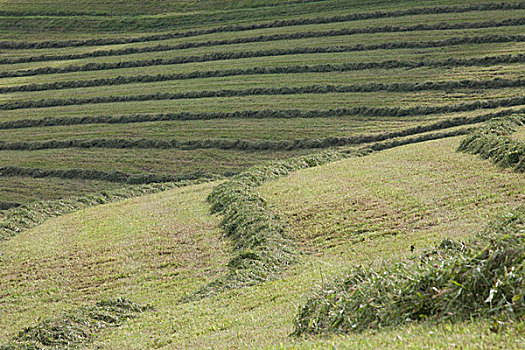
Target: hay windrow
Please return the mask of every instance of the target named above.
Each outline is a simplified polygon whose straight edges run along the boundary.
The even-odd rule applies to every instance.
[[[486,159],[490,159],[494,163],[502,167],[512,168],[515,172],[525,172],[525,143],[519,140],[511,138],[511,135],[521,127],[525,126],[525,114],[518,114],[492,120],[480,127],[476,129],[461,142],[458,151],[477,154]]]
[[[29,327],[23,330],[8,343],[0,347],[0,350],[26,350],[67,349],[76,348],[83,344],[91,342],[96,334],[108,328],[120,327],[126,321],[137,316],[141,313],[151,309],[151,306],[141,306],[123,298],[102,300],[91,306],[82,307],[45,320],[34,326]]]
[[[456,321],[480,317],[496,317],[500,320],[525,320],[525,206],[513,211],[507,213],[487,226],[486,230],[466,244],[445,239],[435,250],[409,260],[385,264],[377,268],[354,268],[343,278],[317,291],[300,310],[295,322],[295,335],[357,332],[411,323],[415,321],[449,320]]]

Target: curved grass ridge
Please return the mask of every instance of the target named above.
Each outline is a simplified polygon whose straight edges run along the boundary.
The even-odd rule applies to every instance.
[[[186,120],[240,119],[287,118],[307,118],[340,117],[356,115],[361,116],[379,117],[384,116],[396,117],[472,111],[480,109],[489,109],[503,107],[511,107],[525,104],[525,97],[506,98],[447,105],[410,107],[406,108],[394,107],[374,107],[362,106],[351,108],[344,108],[324,110],[303,110],[295,109],[273,110],[249,110],[230,112],[207,112],[195,113],[187,112],[151,114],[136,114],[116,116],[106,115],[78,117],[49,117],[38,119],[20,119],[0,123],[0,129],[8,129],[75,125],[98,124],[116,124]]]
[[[23,204],[15,202],[10,202],[0,201],[0,210],[6,210],[18,207]]]
[[[455,37],[443,40],[431,41],[411,41],[375,44],[359,44],[351,46],[305,47],[248,51],[222,52],[201,55],[187,56],[182,56],[164,59],[160,58],[154,59],[128,61],[95,63],[89,63],[82,65],[73,65],[62,67],[46,67],[24,70],[0,72],[0,78],[11,77],[31,76],[41,74],[56,74],[69,72],[92,71],[126,68],[130,68],[145,67],[163,65],[176,65],[189,63],[244,59],[249,58],[310,54],[342,53],[379,50],[414,49],[419,49],[443,47],[463,45],[471,45],[495,43],[521,42],[525,41],[525,35],[485,35],[481,36],[473,36]],[[4,59],[3,63],[7,64],[9,59]]]
[[[493,89],[521,87],[525,86],[525,79],[518,78],[514,79],[494,78],[495,79],[473,80],[469,79],[448,81],[429,81],[421,83],[393,83],[389,84],[375,83],[336,85],[314,85],[298,87],[263,88],[255,88],[234,90],[232,89],[192,91],[173,93],[163,93],[117,96],[106,96],[83,98],[53,99],[46,99],[23,101],[16,101],[0,104],[0,110],[12,110],[32,108],[42,108],[62,106],[109,103],[118,103],[136,101],[168,100],[234,97],[276,95],[309,94],[350,93],[371,93],[380,91],[393,92],[414,92],[434,90],[479,89]]]
[[[462,59],[451,58],[444,60],[423,60],[419,61],[401,60],[390,60],[377,62],[307,65],[297,65],[281,67],[258,67],[243,69],[237,69],[202,71],[196,71],[185,73],[127,76],[120,76],[113,78],[80,80],[60,82],[0,87],[0,93],[57,90],[103,86],[121,85],[139,83],[152,83],[157,82],[234,76],[257,75],[285,74],[323,73],[334,72],[343,72],[374,69],[391,69],[402,68],[411,69],[425,67],[458,67],[487,66],[499,64],[525,63],[525,54],[517,55],[506,55],[478,57]]]
[[[467,152],[477,154],[486,159],[490,159],[496,164],[502,167],[509,167],[518,172],[525,172],[525,143],[511,138],[510,135],[516,131],[520,127],[525,127],[525,113],[523,114],[518,114],[494,120],[481,127],[476,129],[468,136],[463,140],[458,148],[458,151]]]
[[[34,326],[24,329],[7,344],[0,346],[0,350],[24,350],[67,349],[76,348],[81,345],[92,341],[96,333],[100,332],[108,328],[114,328],[119,327],[127,320],[138,317],[139,314],[152,309],[150,306],[141,306],[123,298],[101,300],[92,306],[81,307],[62,314],[58,316],[47,319]]]
[[[246,25],[232,25],[200,30],[159,34],[129,38],[119,38],[78,40],[64,41],[18,42],[8,41],[0,42],[0,49],[37,49],[90,46],[114,45],[165,40],[179,38],[193,37],[222,32],[236,32],[260,29],[275,28],[304,25],[335,23],[370,19],[396,17],[425,14],[458,13],[477,11],[512,10],[525,9],[525,2],[503,3],[492,3],[463,6],[444,6],[428,7],[385,12],[380,11],[365,13],[360,13],[328,17],[320,17],[299,19],[283,20],[277,20],[273,22],[265,23],[258,23]],[[101,16],[105,14],[93,13],[88,16],[98,15]],[[316,2],[314,1],[302,0],[297,2]],[[2,11],[0,15],[6,12]]]
[[[296,170],[322,165],[345,157],[341,152],[327,151],[319,154],[305,156],[283,161],[275,162],[265,166],[256,166],[224,183],[216,187],[208,197],[208,201],[211,205],[211,212],[222,216],[221,227],[224,231],[225,236],[233,242],[234,256],[229,262],[227,275],[205,286],[187,298],[189,300],[197,300],[208,296],[217,294],[229,289],[245,287],[276,278],[280,272],[295,261],[293,242],[286,237],[285,228],[280,219],[278,214],[274,213],[255,189],[263,183],[287,175]]]
[[[277,278],[281,272],[296,261],[294,244],[286,235],[286,228],[279,217],[259,194],[255,189],[265,182],[277,179],[298,170],[322,165],[353,156],[364,156],[374,152],[404,145],[460,135],[465,134],[460,130],[456,131],[422,135],[417,137],[378,143],[357,150],[343,151],[328,150],[320,153],[272,163],[268,165],[254,167],[217,186],[208,197],[212,213],[221,215],[223,218],[220,224],[226,237],[232,240],[234,245],[233,258],[228,262],[228,274],[208,284],[189,296],[182,299],[183,302],[199,300],[206,297],[219,294],[227,290],[246,287]]]
[[[115,56],[119,56],[143,53],[162,52],[205,47],[212,47],[241,44],[312,38],[316,38],[340,36],[349,36],[359,34],[387,33],[421,31],[450,30],[470,29],[493,28],[511,26],[520,26],[525,24],[525,18],[518,18],[502,20],[498,22],[494,21],[455,23],[419,24],[411,26],[391,26],[393,25],[378,27],[356,28],[322,31],[311,31],[292,33],[286,33],[231,39],[206,41],[202,42],[190,42],[173,45],[161,45],[145,47],[104,50],[99,50],[90,52],[75,54],[47,55],[4,58],[0,60],[0,64],[12,64],[32,62],[54,61],[61,60],[73,60],[96,57]]]
[[[79,197],[49,201],[43,201],[21,205],[14,208],[0,212],[0,241],[8,239],[26,230],[34,227],[49,219],[70,213],[85,208],[118,201],[130,198],[137,197],[160,192],[180,187],[207,182],[215,179],[203,179],[205,178],[191,181],[182,181],[175,183],[157,183],[145,185],[132,186],[124,187],[119,189],[104,191]]]
[[[357,332],[425,320],[462,320],[479,317],[494,316],[499,320],[512,319],[522,319],[525,315],[525,231],[525,206],[504,215],[489,225],[486,230],[466,244],[446,240],[434,251],[408,261],[385,264],[378,268],[353,268],[346,277],[316,292],[301,309],[295,321],[294,335]]]

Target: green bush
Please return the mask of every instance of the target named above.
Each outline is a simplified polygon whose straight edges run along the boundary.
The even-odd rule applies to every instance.
[[[525,207],[521,207],[490,224],[485,231],[466,244],[446,240],[434,251],[407,261],[385,264],[377,268],[353,268],[346,277],[320,290],[305,303],[296,319],[294,335],[353,332],[392,326],[425,320],[466,320],[474,317],[493,316],[524,320],[525,313]]]

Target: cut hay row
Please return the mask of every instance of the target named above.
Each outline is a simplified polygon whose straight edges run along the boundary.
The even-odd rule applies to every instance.
[[[144,184],[170,182],[176,182],[209,178],[214,179],[222,175],[199,172],[190,173],[182,175],[160,174],[132,174],[119,171],[102,171],[90,169],[49,169],[33,168],[10,166],[12,167],[0,167],[0,177],[6,177],[19,176],[37,178],[42,178],[53,177],[65,179],[73,179],[96,180],[128,184]]]
[[[84,98],[48,99],[9,102],[0,104],[0,110],[12,110],[32,108],[45,108],[49,107],[108,103],[114,103],[146,101],[214,98],[233,97],[279,95],[314,94],[345,93],[371,93],[380,91],[391,92],[413,92],[437,90],[476,89],[490,89],[513,88],[525,86],[525,79],[518,78],[511,79],[494,78],[496,79],[475,80],[439,81],[435,82],[431,81],[420,83],[398,83],[386,84],[378,83],[335,85],[313,85],[301,87],[261,88],[255,88],[234,90],[230,89],[215,90],[193,91],[174,93],[162,93],[135,95],[113,96],[104,96]]]
[[[344,108],[324,110],[301,110],[295,109],[273,110],[258,110],[252,111],[248,110],[231,112],[210,112],[192,113],[188,112],[151,114],[137,114],[116,116],[108,115],[77,117],[48,117],[40,119],[21,119],[0,123],[0,130],[22,128],[98,124],[120,124],[150,122],[201,120],[226,119],[253,119],[276,118],[282,119],[299,118],[323,118],[353,116],[384,117],[416,116],[473,111],[481,109],[489,109],[525,105],[525,97],[509,98],[470,102],[433,106],[421,106],[404,108],[398,107],[376,107],[360,106],[352,108]]]
[[[505,214],[489,225],[486,230],[470,240],[467,244],[446,239],[434,250],[420,256],[393,263],[384,263],[378,267],[355,267],[343,278],[319,288],[300,310],[295,322],[294,335],[362,332],[368,330],[410,324],[416,321],[443,320],[458,321],[481,317],[494,317],[498,320],[521,320],[525,311],[525,254],[525,236],[522,231],[525,226],[525,208],[522,206]]]
[[[0,204],[0,210],[7,210],[18,207],[23,204],[20,203],[14,202],[9,202],[1,201]]]
[[[0,87],[0,93],[6,93],[32,91],[42,91],[104,86],[121,85],[137,83],[148,83],[180,80],[253,75],[282,74],[322,73],[335,72],[343,72],[376,69],[390,69],[405,68],[410,69],[426,67],[460,67],[487,66],[505,64],[525,63],[525,54],[507,55],[478,57],[461,59],[451,58],[444,60],[423,60],[419,61],[403,60],[391,60],[375,62],[334,64],[300,65],[277,67],[258,67],[243,69],[237,69],[202,71],[195,71],[187,73],[163,74],[154,75],[120,76],[113,78],[83,80],[14,86]]]
[[[82,148],[86,149],[93,148],[123,149],[138,148],[178,149],[187,150],[206,149],[217,148],[215,149],[249,151],[282,150],[313,149],[356,145],[381,141],[460,126],[470,125],[511,114],[525,112],[525,108],[518,110],[507,110],[494,113],[483,114],[473,117],[461,117],[451,118],[426,125],[409,128],[394,132],[387,132],[375,134],[343,137],[309,138],[294,140],[281,140],[277,141],[263,140],[240,140],[218,139],[192,140],[185,141],[175,140],[109,138],[95,139],[76,139],[60,140],[8,142],[0,141],[0,150],[38,150],[49,149]]]
[[[391,43],[345,46],[317,47],[304,47],[283,49],[231,52],[222,52],[202,55],[190,56],[185,56],[163,59],[154,59],[114,62],[96,63],[90,63],[83,65],[71,65],[63,67],[45,67],[32,69],[0,72],[0,78],[31,76],[43,74],[55,74],[86,71],[94,71],[116,69],[146,67],[164,65],[176,65],[190,63],[243,59],[249,58],[283,56],[305,54],[347,53],[352,52],[380,50],[413,49],[419,49],[466,45],[472,45],[496,43],[525,42],[525,35],[485,35],[483,36],[474,36],[456,37],[444,40],[430,41],[411,41]]]
[[[0,350],[55,349],[65,349],[76,348],[92,341],[96,333],[111,328],[121,327],[127,320],[138,317],[139,314],[152,309],[152,306],[142,306],[122,298],[101,300],[94,305],[79,308],[42,321],[36,325],[23,330],[6,344],[0,346]]]
[[[509,167],[518,172],[525,172],[525,143],[519,140],[512,139],[511,135],[521,127],[525,127],[525,113],[522,113],[494,120],[481,127],[476,129],[467,137],[462,141],[458,149],[459,151],[477,154],[486,159],[490,159],[496,164],[502,167]]]
[[[420,31],[452,30],[469,29],[494,28],[512,26],[520,26],[525,24],[525,18],[518,18],[514,19],[507,19],[499,22],[493,21],[465,23],[453,23],[419,24],[411,26],[388,26],[361,28],[356,28],[322,31],[312,31],[293,33],[286,33],[240,38],[199,42],[191,42],[172,45],[162,45],[143,47],[103,50],[74,54],[64,54],[29,56],[0,58],[0,64],[13,64],[35,62],[69,60],[73,60],[98,57],[117,56],[121,56],[144,53],[173,51],[193,48],[212,47],[252,43],[258,43],[275,41],[296,40],[310,38],[318,38],[340,36],[349,36],[357,34],[405,32]]]
[[[285,234],[285,228],[278,215],[269,208],[266,202],[255,189],[259,186],[269,180],[285,176],[294,171],[324,164],[345,157],[341,154],[336,152],[326,152],[318,154],[310,155],[273,163],[265,166],[256,166],[224,183],[217,186],[208,197],[208,201],[211,205],[211,212],[223,216],[221,227],[224,231],[226,237],[233,241],[233,252],[234,256],[227,265],[228,273],[224,276],[204,286],[199,290],[182,301],[188,301],[197,300],[232,289],[241,288],[274,279],[285,269],[296,260],[293,243]]]
[[[9,239],[22,232],[38,225],[47,220],[85,208],[103,204],[109,203],[160,192],[176,188],[198,184],[214,180],[214,178],[202,178],[195,180],[189,180],[176,182],[160,183],[153,183],[149,184],[125,186],[121,188],[103,191],[86,195],[48,201],[43,201],[28,203],[3,211],[0,220],[0,241]]]
[[[276,278],[284,270],[297,260],[294,253],[293,243],[286,235],[285,225],[281,221],[279,215],[272,211],[256,189],[265,182],[279,178],[298,170],[322,165],[351,156],[362,156],[373,152],[408,144],[462,135],[461,130],[431,134],[385,143],[380,143],[354,151],[344,152],[327,151],[320,153],[272,163],[266,166],[256,166],[243,173],[235,176],[230,180],[214,188],[208,199],[211,205],[211,212],[224,216],[221,224],[226,236],[234,243],[234,256],[227,265],[230,273],[204,286],[196,292],[183,299],[183,301],[194,301],[232,289],[241,288],[253,285]]]
[[[209,34],[225,32],[236,32],[260,29],[275,28],[306,25],[336,23],[372,19],[401,17],[406,16],[432,14],[455,13],[461,13],[477,11],[512,10],[525,9],[525,2],[516,2],[514,3],[496,3],[476,4],[464,6],[443,6],[416,8],[407,10],[389,11],[380,11],[365,13],[358,13],[328,17],[320,17],[299,19],[283,20],[277,20],[273,22],[265,23],[258,23],[246,25],[235,25],[225,26],[208,29],[169,33],[157,34],[145,36],[125,38],[112,38],[81,40],[59,41],[25,42],[27,41],[8,41],[0,42],[0,49],[38,49],[72,47],[87,46],[96,46],[113,45],[134,43],[156,41],[180,38],[194,37]]]
[[[110,12],[93,12],[71,11],[45,11],[44,13],[40,12],[24,11],[0,11],[0,17],[37,17],[41,16],[46,17],[77,17],[81,16],[94,17],[120,17],[137,16],[136,14],[118,14]],[[273,7],[294,4],[301,4],[330,1],[328,0],[290,0],[276,3],[250,4],[249,8]],[[511,6],[516,4],[507,4]],[[140,17],[143,14],[139,14]]]

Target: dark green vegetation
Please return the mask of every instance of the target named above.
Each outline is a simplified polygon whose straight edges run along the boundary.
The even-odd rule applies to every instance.
[[[525,208],[521,207],[489,225],[485,231],[466,243],[444,240],[435,250],[427,252],[423,255],[406,261],[372,268],[355,268],[342,280],[326,286],[307,302],[296,320],[294,334],[344,332],[361,331],[425,320],[462,320],[484,316],[493,316],[500,321],[508,319],[518,321],[525,316]]]
[[[71,348],[90,341],[97,332],[109,328],[121,326],[123,322],[149,309],[149,307],[140,306],[134,303],[124,299],[115,299],[111,300],[102,300],[98,302],[93,306],[85,307],[77,309],[51,319],[45,320],[35,326],[29,327],[22,331],[7,344],[0,347],[3,350],[44,349]]]
[[[477,129],[471,134],[463,140],[459,147],[460,151],[468,152],[478,154],[484,158],[490,159],[495,163],[503,167],[510,167],[519,172],[525,172],[525,143],[519,138],[515,139],[511,138],[513,134],[525,126],[525,114],[518,115],[495,119]]]

